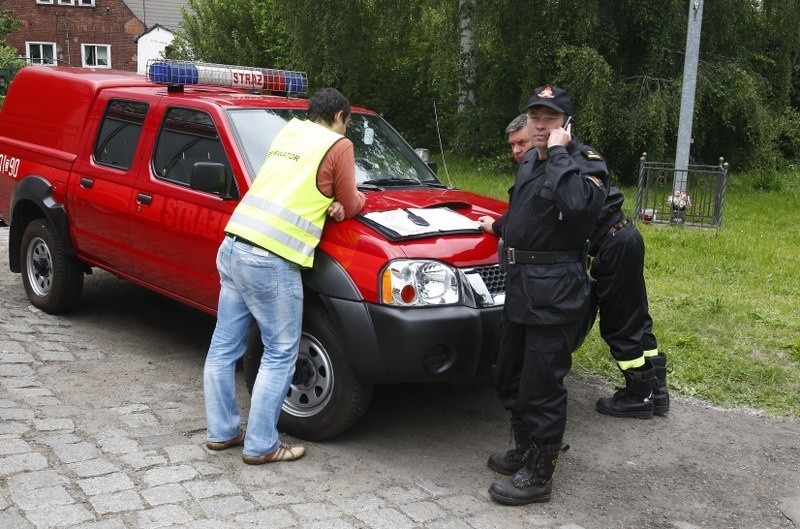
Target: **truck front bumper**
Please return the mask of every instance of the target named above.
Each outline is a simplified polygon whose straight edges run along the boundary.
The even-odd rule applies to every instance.
[[[350,368],[362,384],[409,383],[445,381],[456,383],[466,383],[489,376],[495,360],[499,341],[502,305],[478,309],[464,306],[406,308],[379,305],[357,301],[328,298],[326,302],[345,341]]]

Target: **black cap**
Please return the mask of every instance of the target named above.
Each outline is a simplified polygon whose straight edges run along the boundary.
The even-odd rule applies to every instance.
[[[564,114],[570,115],[571,111],[571,103],[569,95],[562,88],[552,85],[545,85],[535,89],[527,104],[527,109],[536,106],[545,106]]]

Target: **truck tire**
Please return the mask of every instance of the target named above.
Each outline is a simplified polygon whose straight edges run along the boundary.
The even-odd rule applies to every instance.
[[[33,305],[47,313],[54,314],[65,312],[75,307],[79,302],[83,285],[83,266],[78,260],[66,254],[65,248],[54,227],[45,219],[35,219],[26,226],[21,241],[21,268],[23,284],[28,298]]]
[[[303,330],[295,374],[282,409],[278,425],[279,430],[300,439],[314,441],[328,439],[344,432],[357,423],[367,409],[372,396],[372,386],[359,383],[348,366],[341,336],[323,307],[318,304],[312,304],[304,309]],[[251,394],[263,351],[258,327],[254,325],[249,337],[248,347],[244,362],[244,368],[247,386]]]

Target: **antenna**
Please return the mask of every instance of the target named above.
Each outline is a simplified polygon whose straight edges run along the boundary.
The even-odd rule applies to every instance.
[[[453,186],[450,177],[445,158],[440,130],[439,127],[439,121],[436,106],[435,99],[433,103],[434,112],[436,124],[438,140],[439,140],[440,151],[442,156],[442,160],[449,187],[452,188]]]

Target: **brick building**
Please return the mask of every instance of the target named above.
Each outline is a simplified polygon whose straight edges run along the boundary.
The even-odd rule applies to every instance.
[[[8,35],[7,41],[32,63],[68,65],[80,67],[111,68],[136,72],[139,52],[137,40],[157,26],[168,31],[175,31],[181,18],[180,7],[187,5],[187,0],[0,0],[0,9],[13,11],[13,17],[23,22],[20,29]]]

